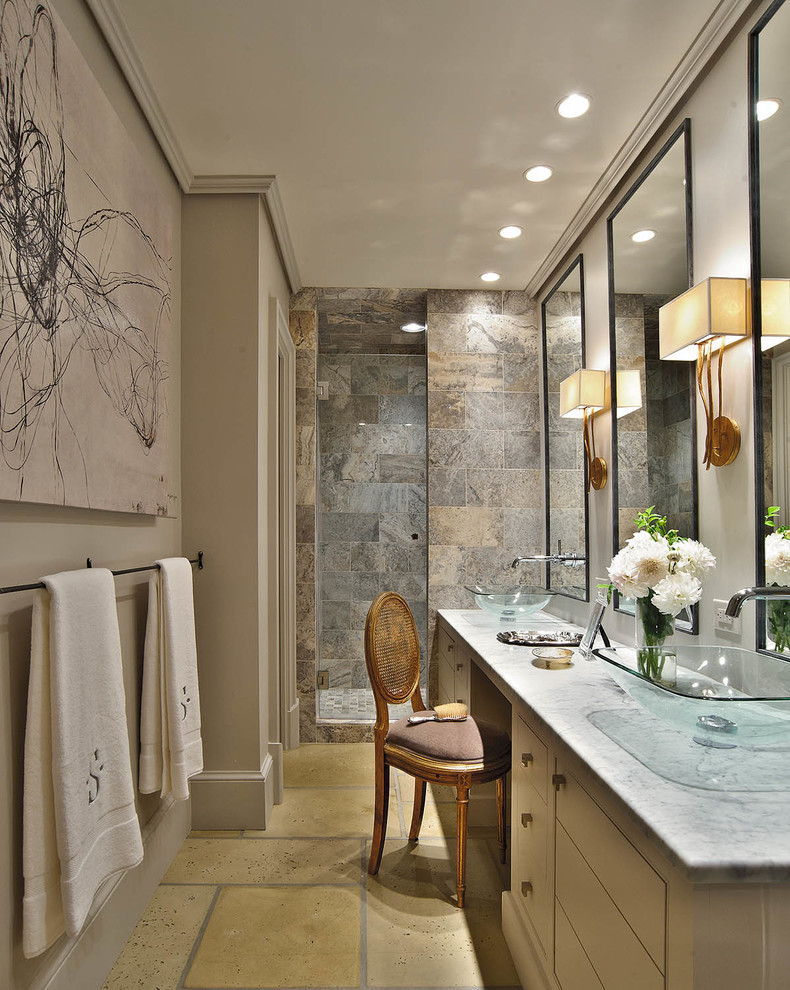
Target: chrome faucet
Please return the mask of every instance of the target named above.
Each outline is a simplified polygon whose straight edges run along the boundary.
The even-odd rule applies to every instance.
[[[733,618],[738,616],[745,602],[754,599],[763,600],[767,599],[782,600],[790,600],[790,587],[772,585],[768,587],[755,587],[742,589],[734,594],[730,599],[725,610],[726,615]]]
[[[515,568],[522,562],[558,563],[566,566],[577,566],[585,562],[587,559],[576,551],[571,551],[563,553],[562,549],[561,540],[557,540],[557,552],[554,554],[538,554],[516,557],[510,567]]]

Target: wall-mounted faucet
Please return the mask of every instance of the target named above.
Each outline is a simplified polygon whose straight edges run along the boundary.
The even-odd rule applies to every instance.
[[[726,606],[725,613],[728,617],[737,617],[746,601],[771,599],[776,600],[790,600],[790,587],[778,586],[774,585],[769,587],[755,587],[742,589],[733,595]]]
[[[557,540],[557,552],[554,554],[538,554],[516,557],[510,567],[515,568],[522,562],[558,563],[565,566],[576,567],[586,562],[586,557],[580,554],[576,551],[570,551],[563,553],[562,549],[561,540]]]

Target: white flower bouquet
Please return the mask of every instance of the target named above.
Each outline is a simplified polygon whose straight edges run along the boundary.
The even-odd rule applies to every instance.
[[[790,527],[778,525],[775,518],[780,512],[780,506],[769,506],[764,523],[775,531],[765,537],[765,569],[766,585],[786,586],[790,585]],[[768,604],[768,630],[778,652],[785,652],[790,646],[790,602],[781,601]]]
[[[615,556],[608,570],[610,586],[636,603],[637,653],[640,670],[652,679],[661,679],[665,655],[660,651],[666,640],[674,631],[675,617],[684,609],[698,602],[702,594],[702,580],[716,567],[716,559],[707,547],[695,540],[678,536],[677,530],[668,530],[666,517],[658,516],[653,505],[636,516],[638,530]]]

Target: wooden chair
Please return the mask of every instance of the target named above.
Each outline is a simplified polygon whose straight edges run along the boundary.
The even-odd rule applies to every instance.
[[[375,744],[375,809],[374,828],[368,873],[374,876],[380,868],[388,816],[390,766],[415,776],[414,804],[409,836],[410,841],[417,841],[423,816],[427,781],[454,786],[456,790],[457,828],[456,868],[458,907],[464,906],[468,800],[470,787],[496,780],[498,835],[501,861],[505,862],[506,844],[505,833],[506,775],[510,767],[510,741],[507,733],[491,723],[470,717],[460,722],[427,722],[409,726],[407,716],[390,725],[388,706],[411,701],[414,713],[424,710],[419,687],[420,664],[419,640],[413,617],[405,600],[395,592],[385,592],[378,595],[369,609],[365,630],[365,658],[376,705]]]

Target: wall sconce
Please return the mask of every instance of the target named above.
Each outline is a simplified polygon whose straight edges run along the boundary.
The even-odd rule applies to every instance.
[[[722,383],[724,352],[727,345],[747,336],[747,279],[711,277],[693,287],[659,309],[659,347],[661,360],[697,360],[697,384],[706,414],[707,426],[703,462],[709,470],[710,465],[723,466],[733,462],[740,449],[740,429],[736,421],[722,414]],[[718,401],[714,410],[714,396],[712,362],[714,349],[718,351],[717,382]]]
[[[761,351],[766,351],[790,338],[790,279],[761,279]]]
[[[583,418],[583,429],[584,443],[588,472],[587,493],[591,486],[596,490],[604,488],[607,478],[607,466],[605,460],[596,456],[593,424],[592,420],[595,412],[606,407],[606,372],[587,369],[580,369],[560,383],[560,416],[564,418]]]
[[[616,415],[618,419],[624,416],[634,412],[642,407],[641,376],[639,370],[621,370],[616,373],[617,394]]]

